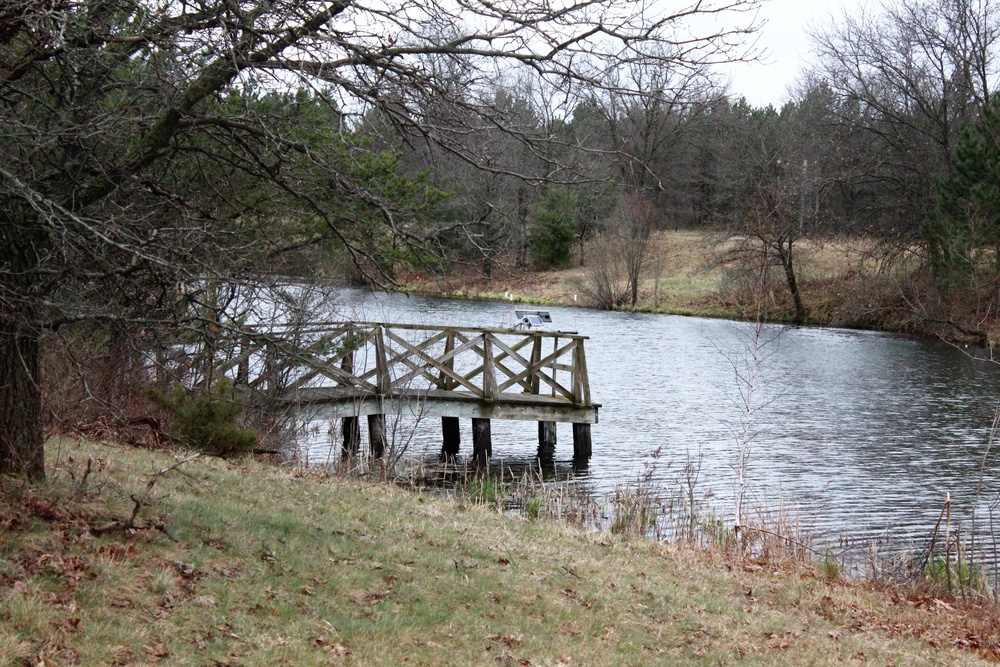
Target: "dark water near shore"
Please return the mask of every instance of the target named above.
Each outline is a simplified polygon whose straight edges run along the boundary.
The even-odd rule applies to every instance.
[[[1000,366],[950,346],[895,335],[845,330],[767,326],[763,332],[755,404],[761,406],[754,416],[748,480],[753,504],[794,508],[813,532],[831,537],[845,532],[858,539],[888,534],[897,545],[922,539],[931,531],[949,492],[958,518],[972,508],[985,455],[980,517],[1000,490],[1000,452],[986,455],[1000,387]],[[602,405],[599,424],[593,427],[593,456],[584,483],[601,495],[653,466],[654,477],[665,487],[674,487],[686,463],[699,464],[698,496],[721,515],[732,514],[737,439],[746,383],[737,379],[754,344],[752,325],[694,318],[551,307],[553,329],[573,330],[590,337],[586,347],[593,399]],[[512,324],[512,308],[509,304],[345,291],[340,299],[338,316],[367,321],[498,327]],[[494,458],[509,465],[531,465],[538,445],[535,423],[493,422]],[[439,420],[418,423],[407,456],[434,458],[440,450]],[[309,460],[319,463],[335,459],[339,436],[316,424],[307,442]],[[572,437],[570,424],[559,424],[556,474],[571,475]],[[470,424],[463,423],[463,455],[471,446]]]

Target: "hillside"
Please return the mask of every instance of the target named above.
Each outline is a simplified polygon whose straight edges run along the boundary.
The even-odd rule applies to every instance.
[[[987,614],[941,601],[822,578],[809,568],[776,569],[769,564],[728,559],[679,545],[659,544],[507,515],[490,506],[247,461],[194,460],[158,477],[130,528],[126,525],[153,472],[170,468],[181,456],[94,443],[50,442],[49,481],[38,488],[3,479],[0,527],[0,665],[678,665],[969,665],[981,663],[992,625]]]

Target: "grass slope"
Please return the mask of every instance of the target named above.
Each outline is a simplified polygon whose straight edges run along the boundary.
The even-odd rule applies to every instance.
[[[899,595],[872,592],[867,586],[826,581],[809,571],[776,573],[761,564],[727,562],[692,550],[502,515],[487,507],[246,461],[195,460],[159,479],[133,530],[117,531],[112,527],[128,518],[151,473],[171,466],[176,455],[65,441],[50,444],[50,479],[37,488],[6,479],[0,502],[0,665],[729,665],[977,665],[962,613],[944,603],[916,605]]]

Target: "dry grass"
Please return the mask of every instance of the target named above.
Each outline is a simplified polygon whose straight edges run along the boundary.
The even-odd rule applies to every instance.
[[[129,450],[105,445],[64,442],[50,446],[50,482],[36,488],[5,481],[0,533],[0,665],[333,665],[651,665],[842,665],[973,665],[997,635],[985,612],[829,580],[808,569],[775,570],[767,561],[733,560],[689,548],[504,515],[487,506],[423,496],[385,486],[373,486],[299,470],[270,468],[251,462],[194,461],[160,479],[140,524],[163,527],[98,534],[132,509],[128,495],[142,489],[149,474],[174,462],[171,453]],[[94,461],[89,478],[82,480],[86,460]]]
[[[726,253],[727,241],[696,231],[659,231],[652,236],[640,288],[639,310],[683,314],[729,317],[739,316],[735,301],[742,299],[740,295],[726,294],[729,267],[719,259]],[[500,298],[509,291],[519,300],[536,303],[572,305],[574,294],[579,294],[586,267],[574,266],[560,271],[530,272],[507,271],[487,282],[470,269],[457,271],[442,279],[431,279],[420,276],[407,276],[403,281],[414,291],[479,298]],[[825,283],[874,273],[874,267],[866,265],[867,249],[862,241],[824,241],[802,240],[797,247],[797,260],[804,292],[815,301],[825,301]],[[596,246],[588,248],[586,257],[592,257],[601,250]]]
[[[1000,341],[1000,309],[995,304],[996,285],[985,284],[950,295],[940,294],[913,254],[909,259],[888,264],[880,260],[879,246],[867,238],[844,239],[802,239],[796,245],[796,264],[799,287],[807,312],[806,324],[919,333],[958,342]],[[642,277],[636,311],[748,320],[756,314],[755,298],[741,282],[739,267],[724,259],[734,240],[693,231],[663,231],[654,233]],[[401,277],[406,290],[467,298],[500,299],[511,292],[517,301],[542,304],[586,306],[581,286],[586,268],[575,266],[559,271],[535,272],[497,268],[495,279],[487,281],[468,267],[435,279],[414,275]],[[780,267],[773,267],[764,303],[769,321],[795,321],[795,312]],[[598,246],[587,250],[587,258],[601,251]]]

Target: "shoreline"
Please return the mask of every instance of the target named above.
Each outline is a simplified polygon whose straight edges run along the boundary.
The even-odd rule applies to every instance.
[[[494,270],[495,276],[487,280],[469,266],[431,277],[413,271],[400,276],[394,290],[422,295],[507,302],[505,295],[513,295],[513,302],[541,306],[557,306],[746,321],[754,321],[756,314],[751,296],[732,284],[732,268],[719,261],[716,246],[700,232],[660,232],[655,235],[640,286],[637,304],[605,309],[587,301],[585,291],[587,265],[547,271],[507,268]],[[799,290],[808,313],[805,321],[797,322],[788,289],[778,280],[767,288],[766,323],[872,331],[913,335],[950,344],[992,347],[1000,341],[1000,317],[968,311],[968,304],[937,302],[914,309],[912,301],[930,298],[920,275],[886,275],[866,265],[864,240],[847,241],[821,241],[812,246],[803,244],[799,261]]]

